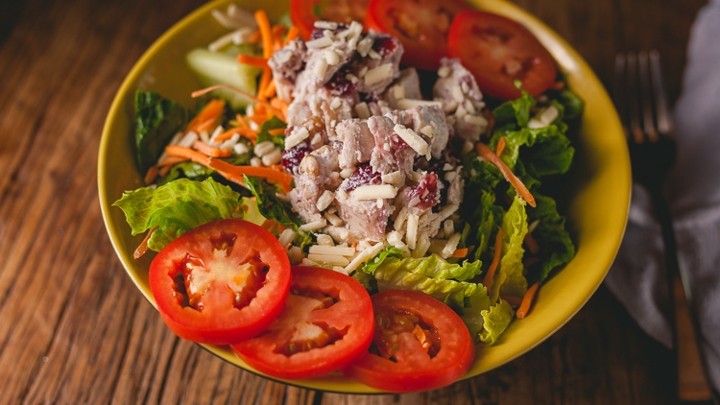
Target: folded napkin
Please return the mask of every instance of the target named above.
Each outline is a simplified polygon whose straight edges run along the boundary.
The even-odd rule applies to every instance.
[[[676,165],[668,183],[669,196],[678,246],[680,265],[687,273],[697,315],[700,323],[701,351],[709,366],[713,386],[720,391],[720,179],[720,53],[717,41],[720,36],[720,0],[712,0],[700,11],[691,33],[682,92],[673,110],[678,153]],[[663,247],[660,228],[652,214],[651,201],[643,188],[635,185],[627,230],[616,260],[605,283],[624,305],[643,330],[666,346],[672,346],[671,323],[668,313],[671,303],[666,286]]]

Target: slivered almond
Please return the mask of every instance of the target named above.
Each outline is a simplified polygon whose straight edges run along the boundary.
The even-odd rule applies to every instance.
[[[352,193],[352,198],[356,200],[364,200],[387,199],[394,198],[398,192],[397,188],[391,185],[387,184],[382,184],[378,185],[367,185],[361,186],[355,189]]]
[[[372,85],[378,83],[391,77],[392,75],[393,67],[391,63],[388,63],[378,66],[367,71],[364,76],[365,83],[368,85]]]
[[[355,248],[350,247],[334,246],[330,246],[314,245],[309,247],[309,254],[333,255],[348,256],[353,256],[356,252]]]
[[[417,153],[422,156],[426,156],[429,152],[429,148],[427,142],[413,130],[399,124],[395,124],[393,129],[396,134],[402,139]]]

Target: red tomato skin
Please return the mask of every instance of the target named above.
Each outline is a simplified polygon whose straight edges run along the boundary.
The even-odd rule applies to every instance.
[[[288,356],[277,351],[277,336],[288,336],[288,331],[282,327],[285,322],[289,325],[296,325],[292,319],[287,319],[288,309],[282,312],[276,321],[268,330],[254,338],[243,341],[231,346],[232,350],[242,359],[260,372],[274,377],[286,379],[301,379],[321,376],[343,368],[366,353],[371,343],[374,332],[374,320],[371,300],[369,295],[363,286],[351,277],[328,269],[293,266],[291,289],[307,289],[328,292],[336,291],[339,299],[335,305],[329,308],[315,310],[309,314],[319,313],[314,320],[349,329],[342,338],[328,345]],[[287,302],[292,305],[295,295],[291,293]],[[322,312],[334,310],[338,313]],[[327,319],[323,319],[322,315],[328,315]],[[310,314],[308,319],[313,318]]]
[[[541,94],[555,82],[557,75],[557,65],[553,57],[532,32],[520,23],[500,15],[476,10],[468,10],[457,14],[450,28],[448,45],[450,57],[459,58],[463,65],[473,73],[481,90],[490,96],[504,100],[514,99],[520,96],[520,91],[514,86],[514,80],[521,80],[523,89],[533,96]],[[523,77],[519,78],[507,73],[508,58],[523,61]],[[488,43],[488,41],[497,41],[498,37],[504,44]]]
[[[391,16],[395,8],[409,8],[410,13],[416,10],[421,12],[425,8],[440,7],[454,15],[469,7],[463,0],[370,0],[364,23],[366,29],[372,29],[376,31],[387,33],[398,38],[404,47],[404,51],[402,59],[403,63],[416,68],[427,70],[437,70],[441,58],[448,56],[447,35],[429,35],[420,39],[408,37],[394,25]],[[423,22],[423,18],[415,18],[419,22]],[[437,22],[431,19],[430,23]],[[421,31],[427,31],[424,27]],[[429,4],[419,4],[420,2]]]
[[[290,264],[284,249],[273,235],[261,227],[240,219],[226,219],[205,224],[187,232],[169,244],[158,253],[151,263],[149,273],[149,284],[161,317],[167,326],[179,337],[199,343],[222,345],[230,344],[256,335],[269,326],[281,311],[289,291],[290,279]],[[237,253],[243,248],[257,248],[261,259],[270,266],[263,285],[257,292],[256,297],[245,306],[240,309],[222,303],[228,303],[230,293],[217,288],[211,289],[205,299],[209,302],[203,312],[180,304],[171,274],[177,270],[177,263],[182,260],[189,251],[201,256],[200,248],[208,236],[220,230],[237,233]]]
[[[314,23],[318,21],[318,17],[315,13],[315,8],[321,6],[321,0],[290,0],[290,15],[293,25],[297,27],[303,40],[309,40],[314,29]],[[327,15],[327,12],[322,15],[323,19],[331,21],[348,23],[351,20],[358,20],[361,24],[364,16],[355,16],[353,12],[358,10],[349,10],[351,15]],[[349,7],[359,9],[364,5],[363,9],[367,9],[367,4],[370,0],[347,0],[336,2],[338,0],[326,0],[329,2],[344,3]]]
[[[432,297],[420,292],[403,290],[387,290],[371,296],[376,313],[385,308],[408,312],[418,316],[426,323],[438,328],[442,347],[435,357],[429,360],[416,359],[410,364],[400,364],[369,352],[344,370],[344,374],[374,388],[394,392],[412,392],[436,389],[452,384],[466,373],[475,360],[475,345],[467,328],[460,317],[448,306]]]

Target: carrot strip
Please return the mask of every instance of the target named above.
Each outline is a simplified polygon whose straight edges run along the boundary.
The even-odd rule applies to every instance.
[[[234,165],[225,161],[207,156],[193,149],[175,145],[170,145],[165,148],[167,155],[185,157],[194,162],[213,169],[227,179],[241,185],[244,185],[244,176],[259,177],[264,178],[271,182],[280,185],[287,193],[291,188],[292,180],[292,176],[286,172],[266,167],[242,166]]]
[[[211,99],[191,121],[186,128],[196,132],[201,132],[200,128],[204,128],[210,126],[214,126],[221,116],[224,110],[225,102],[220,99]]]
[[[238,127],[232,128],[222,133],[215,138],[215,142],[222,142],[227,140],[231,138],[235,134],[242,136],[251,140],[255,140],[257,137],[257,132],[250,129],[243,120],[245,127]]]
[[[502,254],[502,244],[504,236],[504,231],[501,227],[496,235],[493,259],[483,280],[483,284],[489,289],[493,281],[496,272],[499,265]]]
[[[271,28],[267,14],[262,10],[257,10],[254,15],[256,21],[258,25],[259,30],[263,48],[263,56],[267,59],[271,58],[272,52],[272,37]]]
[[[207,166],[210,159],[210,157],[200,152],[190,148],[182,146],[176,145],[169,145],[165,147],[166,155],[173,156],[184,158],[193,161],[193,162]]]
[[[255,96],[236,87],[224,84],[220,84],[211,86],[198,90],[192,92],[190,97],[196,98],[213,91],[220,89],[228,89],[238,93],[255,101],[259,106],[263,106],[271,110],[271,112],[279,117],[285,116],[284,112],[278,108],[274,107],[266,100],[262,100]]]
[[[295,26],[294,25],[290,27],[286,36],[284,44],[286,44],[293,40],[299,36],[299,29]]]
[[[512,172],[508,166],[491,150],[484,143],[478,142],[475,148],[477,152],[482,158],[496,166],[500,171],[505,179],[513,186],[520,197],[524,199],[530,206],[535,207],[536,203],[534,198],[522,181],[516,176]]]
[[[261,68],[267,67],[267,59],[263,57],[256,56],[243,54],[239,54],[236,59],[239,63],[247,65],[254,66]]]
[[[193,144],[193,148],[206,155],[212,157],[228,157],[232,155],[232,151],[228,149],[221,149],[207,144],[207,143],[200,141],[195,141]]]
[[[293,178],[288,172],[276,170],[272,168],[251,166],[247,165],[241,166],[231,164],[222,160],[212,159],[209,162],[208,167],[212,168],[229,180],[236,182],[243,185],[243,176],[260,177],[265,179],[282,187],[285,192],[290,191]]]
[[[537,254],[540,250],[539,244],[538,244],[537,240],[533,237],[531,233],[528,233],[525,238],[524,241],[529,251],[533,254]]]
[[[263,98],[268,99],[275,96],[276,92],[276,88],[275,81],[271,78],[267,86],[263,95]]]
[[[159,172],[157,164],[156,166],[151,166],[147,171],[144,177],[144,184],[148,185],[153,183],[154,181],[157,177]]]
[[[265,101],[266,99],[265,94],[269,85],[272,80],[271,72],[269,68],[264,68],[259,82],[258,89],[257,93],[260,100]]]
[[[506,141],[504,137],[500,137],[496,146],[496,149],[495,154],[499,157],[501,156],[506,146]]]
[[[282,38],[285,33],[286,27],[282,25],[276,25],[271,28],[272,38],[275,40],[279,39],[282,40]]]
[[[462,258],[466,257],[469,251],[470,250],[466,247],[464,248],[460,248],[455,250],[451,256],[451,257],[456,258]]]
[[[268,133],[271,135],[275,136],[282,135],[285,133],[285,129],[283,128],[278,128],[269,130],[268,129]]]
[[[133,258],[137,260],[138,259],[140,258],[147,252],[148,248],[147,244],[150,238],[154,232],[157,228],[158,227],[154,227],[149,230],[141,242],[135,250],[133,254]]]
[[[536,282],[530,287],[528,289],[523,296],[521,303],[516,312],[516,317],[519,319],[524,319],[528,314],[534,301],[536,295],[540,285],[540,281]]]
[[[261,39],[261,35],[259,31],[254,31],[249,38],[249,42],[254,43],[256,43],[260,41]]]
[[[236,120],[238,124],[238,127],[242,129],[249,129],[249,125],[248,125],[246,120],[245,119],[241,114],[237,114],[236,116]]]

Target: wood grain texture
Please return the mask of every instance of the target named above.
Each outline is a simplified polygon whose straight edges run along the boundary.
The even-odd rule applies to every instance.
[[[571,322],[537,348],[500,369],[438,391],[404,395],[354,396],[319,392],[278,384],[241,370],[222,361],[197,346],[175,338],[130,281],[115,256],[103,226],[96,190],[97,153],[102,125],[114,93],[137,58],[163,31],[203,2],[199,0],[69,0],[61,2],[28,0],[0,3],[0,163],[0,306],[0,404],[75,403],[102,404],[108,403],[377,404],[456,404],[531,403],[543,404],[668,403],[668,388],[674,373],[666,367],[671,354],[642,333],[603,287]],[[613,55],[618,50],[656,47],[663,53],[672,98],[678,94],[690,23],[704,0],[628,0],[624,1],[516,0],[569,40],[596,70],[606,84],[611,78]]]

